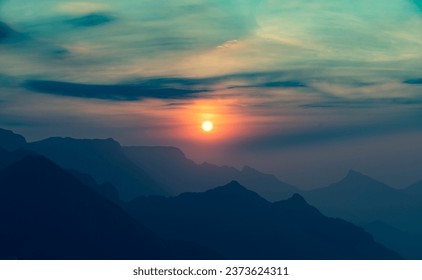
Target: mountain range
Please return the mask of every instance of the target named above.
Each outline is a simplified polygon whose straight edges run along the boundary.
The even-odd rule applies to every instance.
[[[362,226],[373,234],[377,241],[381,242],[385,245],[393,248],[407,258],[418,259],[422,259],[422,250],[415,250],[415,248],[422,248],[422,225],[420,222],[422,219],[422,184],[418,183],[403,189],[395,189],[364,174],[351,170],[343,179],[329,186],[301,193],[307,201],[318,208],[323,213],[328,216],[342,218]]]
[[[140,195],[175,195],[190,191],[203,191],[232,180],[236,180],[258,193],[267,199],[273,201],[287,198],[298,191],[297,188],[281,181],[272,175],[265,174],[247,166],[240,170],[232,167],[215,165],[207,163],[198,164],[187,158],[182,151],[174,147],[123,147],[116,141],[112,139],[81,139],[54,137],[31,143],[27,143],[24,137],[7,130],[0,129],[0,147],[10,150],[21,149],[27,149],[44,156],[57,163],[63,168],[75,170],[79,172],[91,175],[99,183],[112,183],[117,189],[122,200],[128,201]]]
[[[42,155],[58,165],[79,182],[120,208],[124,209],[148,227],[155,228],[151,221],[141,219],[134,201],[156,199],[160,202],[198,193],[205,193],[234,179],[249,190],[259,194],[261,200],[277,204],[281,200],[291,199],[293,194],[297,193],[326,216],[344,219],[359,225],[372,234],[378,242],[400,253],[403,257],[422,259],[422,251],[411,250],[407,248],[422,246],[422,240],[414,237],[422,236],[422,227],[419,222],[422,217],[422,181],[404,189],[395,189],[368,176],[352,170],[340,181],[325,187],[309,191],[304,191],[281,181],[273,175],[266,174],[246,166],[240,170],[232,167],[215,165],[208,163],[198,164],[187,158],[180,149],[172,147],[124,147],[112,139],[96,139],[92,140],[54,137],[28,144],[25,138],[10,131],[0,129],[0,170],[15,162],[32,155]],[[399,236],[406,237],[407,242],[397,242]],[[161,229],[157,227],[156,232],[163,236]],[[234,257],[230,252],[225,252],[227,256]],[[202,240],[198,244],[209,244]],[[232,202],[234,207],[239,202]]]
[[[367,223],[377,220],[381,220],[397,227],[410,231],[418,231],[422,232],[422,226],[418,223],[413,223],[414,219],[422,218],[422,197],[409,194],[407,189],[402,190],[394,189],[374,179],[355,171],[350,171],[345,178],[338,182],[330,185],[326,187],[302,193],[309,202],[317,207],[324,213],[330,216],[337,216],[346,218],[354,222]]]
[[[125,206],[125,210],[81,182],[75,177],[44,157],[31,155],[13,163],[0,171],[0,218],[4,227],[0,234],[0,259],[217,259],[221,258],[238,259],[400,259],[399,255],[377,243],[362,229],[340,219],[327,218],[305,202],[301,196],[296,194],[288,200],[272,204],[235,182],[203,193],[188,193],[172,198],[154,196],[137,198]]]
[[[176,195],[185,192],[195,192],[207,190],[215,186],[222,185],[232,180],[236,180],[247,188],[256,192],[268,200],[274,201],[287,198],[299,191],[296,187],[281,181],[272,175],[263,173],[246,165],[240,170],[233,167],[225,166],[219,166],[205,162],[201,164],[197,164],[186,157],[184,153],[179,149],[174,147],[139,147],[124,147],[123,149],[127,157],[157,180],[160,185],[164,187],[167,192],[172,195]]]
[[[362,229],[352,224],[340,219],[329,218],[323,215],[315,208],[309,205],[300,195],[296,194],[289,199],[272,203],[262,198],[256,193],[246,189],[234,180],[227,185],[200,193],[185,193],[175,197],[141,197],[131,201],[128,205],[129,212],[140,221],[164,237],[180,239],[184,238],[214,249],[230,259],[392,259],[400,258],[397,254],[384,248],[373,240],[371,236]]]

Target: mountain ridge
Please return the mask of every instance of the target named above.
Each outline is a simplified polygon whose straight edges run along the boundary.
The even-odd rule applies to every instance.
[[[343,220],[326,217],[315,208],[307,203],[301,195],[295,194],[287,200],[272,203],[268,201],[234,181],[224,185],[201,193],[187,193],[174,197],[140,197],[131,201],[128,205],[128,210],[133,216],[163,236],[178,238],[183,237],[216,250],[231,259],[369,259],[388,258],[399,259],[400,256],[374,242],[371,236],[362,229]]]

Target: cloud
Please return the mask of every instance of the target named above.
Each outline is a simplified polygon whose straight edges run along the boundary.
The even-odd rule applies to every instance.
[[[257,20],[260,27],[258,34],[268,39],[286,44],[315,51],[318,57],[331,58],[338,60],[368,61],[376,62],[400,59],[404,49],[408,50],[407,54],[415,53],[415,44],[422,44],[417,38],[421,35],[422,22],[415,8],[410,1],[394,0],[386,2],[382,0],[374,0],[370,2],[363,0],[357,0],[352,2],[331,0],[313,0],[279,1],[263,0],[257,12]]]
[[[264,83],[252,84],[244,86],[235,86],[229,88],[302,88],[307,87],[306,83],[299,81],[291,80],[287,80],[285,81],[269,81]]]
[[[392,97],[394,98],[373,98],[353,99],[349,99],[339,98],[335,100],[330,100],[324,101],[305,104],[300,106],[306,108],[363,108],[380,107],[384,107],[387,105],[422,105],[422,97],[419,98]]]
[[[306,83],[303,81],[288,79],[294,75],[294,73],[275,71],[270,71],[266,72],[252,72],[236,73],[225,75],[211,76],[203,78],[175,77],[162,77],[143,79],[139,81],[152,86],[167,86],[171,85],[176,86],[206,86],[210,87],[221,84],[226,88],[255,87],[278,87],[282,88],[287,87],[306,87]]]
[[[107,24],[115,20],[115,18],[109,15],[101,13],[93,13],[91,14],[71,19],[66,21],[75,27],[91,27],[103,25]]]
[[[85,84],[43,80],[28,80],[23,83],[24,88],[30,91],[50,94],[62,96],[66,96],[84,98],[88,98],[101,99],[115,101],[130,101],[141,100],[146,98],[165,99],[185,99],[196,98],[198,93],[205,91],[203,90],[195,90],[172,88],[158,87],[145,84],[119,84],[107,85]]]
[[[338,123],[325,126],[321,124],[311,127],[304,127],[291,130],[287,129],[281,133],[276,134],[270,133],[256,136],[236,142],[233,148],[241,150],[254,150],[259,151],[277,149],[288,149],[294,147],[303,147],[345,141],[351,141],[362,138],[374,136],[395,134],[412,131],[422,131],[422,123],[418,121],[422,116],[420,112],[408,112],[400,116],[386,117],[382,119],[382,123],[371,121],[361,123],[347,124],[342,124]]]
[[[0,21],[0,42],[11,37],[13,37],[16,32],[5,23]]]
[[[4,22],[0,21],[0,44],[4,43],[8,43],[15,42],[19,41],[25,38],[25,35],[19,32],[18,32],[12,28],[7,24]]]
[[[407,84],[416,85],[422,85],[422,78],[418,78],[414,79],[411,79],[403,81],[403,83]]]
[[[239,43],[239,41],[237,40],[231,40],[227,41],[223,44],[218,46],[217,48],[225,49],[232,48],[236,48],[236,47]]]
[[[148,98],[163,99],[189,99],[211,97],[216,90],[243,88],[299,88],[306,87],[305,83],[298,81],[279,81],[273,82],[270,78],[279,77],[284,74],[273,72],[258,73],[243,73],[204,78],[159,77],[138,79],[132,82],[109,84],[94,84],[45,80],[27,80],[22,83],[22,87],[32,92],[47,93],[52,95],[99,99],[117,101],[134,101]],[[229,97],[229,93],[225,93],[224,97]],[[245,98],[249,93],[244,92]],[[208,93],[200,95],[198,93]]]
[[[15,77],[11,76],[1,73],[0,74],[0,87],[2,88],[6,88],[10,87],[11,88],[15,88],[19,86],[19,79]]]

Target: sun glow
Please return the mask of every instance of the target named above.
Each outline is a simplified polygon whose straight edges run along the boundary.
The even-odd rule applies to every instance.
[[[210,132],[213,130],[213,126],[214,127],[212,122],[210,121],[204,121],[202,124],[202,130],[206,132]]]

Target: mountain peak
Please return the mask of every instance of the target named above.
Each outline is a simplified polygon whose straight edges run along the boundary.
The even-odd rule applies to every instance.
[[[352,169],[350,169],[347,174],[341,181],[346,182],[357,182],[357,181],[361,182],[365,181],[366,182],[377,182],[378,184],[378,181],[362,173]]]
[[[256,193],[246,188],[236,181],[233,180],[227,184],[207,191],[201,194],[216,198],[218,198],[220,202],[224,201],[228,201],[231,203],[238,203],[242,202],[247,204],[252,202],[255,203],[266,204],[268,202]]]
[[[334,191],[339,194],[344,191],[346,191],[347,195],[343,193],[342,196],[347,197],[351,195],[355,196],[359,196],[363,195],[368,196],[370,192],[374,195],[378,192],[384,193],[386,191],[390,192],[390,194],[395,191],[394,189],[384,183],[377,180],[373,178],[361,173],[354,170],[350,170],[344,178],[337,182],[330,185],[326,188],[319,189],[323,192],[336,190]]]
[[[293,213],[297,217],[301,216],[312,217],[317,217],[315,216],[321,217],[322,215],[319,210],[309,204],[300,194],[296,193],[286,200],[283,200],[273,203],[273,207],[278,208],[276,209],[287,211],[285,212]]]
[[[245,189],[246,191],[246,188],[241,185],[238,181],[234,180],[233,180],[227,184],[224,186],[222,186],[226,188],[237,189],[243,189],[241,190]]]
[[[294,206],[294,208],[299,207],[306,207],[304,208],[310,207],[310,206],[306,200],[299,194],[298,193],[294,193],[291,197],[285,200],[280,200],[282,201],[275,202],[275,204],[279,204],[286,205],[291,207]]]
[[[291,198],[287,199],[292,202],[305,204],[308,205],[308,204],[304,198],[299,194],[298,193],[294,193]]]
[[[223,186],[217,187],[206,192],[230,194],[250,193],[254,193],[243,186],[238,182],[234,180],[230,181],[230,182]]]

